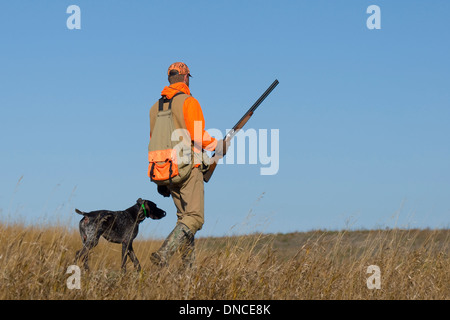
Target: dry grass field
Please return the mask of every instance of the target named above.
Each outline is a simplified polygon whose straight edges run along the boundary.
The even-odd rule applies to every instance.
[[[103,241],[92,251],[89,272],[81,271],[81,289],[68,289],[66,282],[70,275],[66,273],[68,266],[73,264],[75,251],[80,249],[81,243],[78,231],[59,227],[25,227],[20,224],[0,224],[0,299],[190,299],[251,300],[306,299],[441,299],[446,300],[450,298],[450,273],[449,240],[450,230],[405,230],[343,231],[339,232],[321,231],[285,234],[255,234],[244,236],[217,238],[198,238],[197,243],[197,262],[195,268],[187,270],[181,268],[179,259],[175,258],[171,266],[161,270],[151,265],[149,258],[150,253],[157,249],[162,241],[150,240],[135,241],[134,246],[136,253],[142,264],[142,271],[138,274],[129,261],[125,274],[120,271],[121,246]],[[371,264],[380,267],[380,289],[367,289],[367,279],[372,275],[366,271]]]

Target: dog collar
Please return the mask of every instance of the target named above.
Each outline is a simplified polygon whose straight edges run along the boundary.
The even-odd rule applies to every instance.
[[[144,211],[144,214],[147,219],[148,217],[147,212],[143,203],[141,206]]]

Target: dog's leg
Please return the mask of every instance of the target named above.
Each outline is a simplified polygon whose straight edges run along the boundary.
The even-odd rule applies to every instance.
[[[132,246],[132,243],[124,243],[126,242],[122,243],[122,271],[125,272],[126,270],[126,265],[127,257],[129,256],[134,265],[134,266],[138,272],[142,269],[141,268],[139,261],[136,256],[134,252],[134,250]]]
[[[130,245],[128,247],[128,254],[134,265],[134,266],[139,273],[141,271],[141,267],[138,259],[136,255],[132,246],[132,243],[130,243]]]
[[[82,260],[84,269],[87,271],[89,270],[88,260],[89,256],[89,251],[97,245],[100,237],[100,233],[96,233],[92,238],[92,235],[89,239],[89,236],[85,237],[82,237],[83,247],[81,250],[77,251],[76,256],[76,261]]]
[[[123,273],[124,272],[126,271],[126,264],[128,253],[127,255],[128,244],[124,242],[122,244],[122,263],[121,267]]]
[[[75,259],[77,263],[80,259],[82,260],[84,269],[87,271],[89,270],[88,259],[89,252],[89,248],[85,246],[82,246],[84,247],[80,250],[76,252],[76,257]]]

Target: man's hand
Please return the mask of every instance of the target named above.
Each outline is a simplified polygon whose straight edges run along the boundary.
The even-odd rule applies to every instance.
[[[157,188],[158,193],[165,197],[170,197],[171,194],[170,191],[167,186],[162,186],[158,185]]]
[[[219,159],[224,157],[225,156],[230,145],[230,141],[228,140],[222,140],[224,139],[217,141],[217,145],[215,149],[215,157],[216,155]]]

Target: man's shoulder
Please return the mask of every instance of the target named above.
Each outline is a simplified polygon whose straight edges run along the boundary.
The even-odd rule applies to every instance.
[[[185,101],[184,103],[190,105],[200,105],[199,101],[191,95],[188,95],[188,96]]]
[[[197,99],[195,98],[191,95],[185,93],[181,93],[178,95],[173,97],[174,101],[180,99],[183,101],[183,105],[186,107],[193,106],[198,106],[200,105]],[[150,110],[152,113],[152,110],[158,110],[161,97],[151,106]],[[184,98],[184,102],[183,100]]]
[[[151,106],[150,111],[156,108],[157,108],[157,107],[159,104],[159,99]]]

